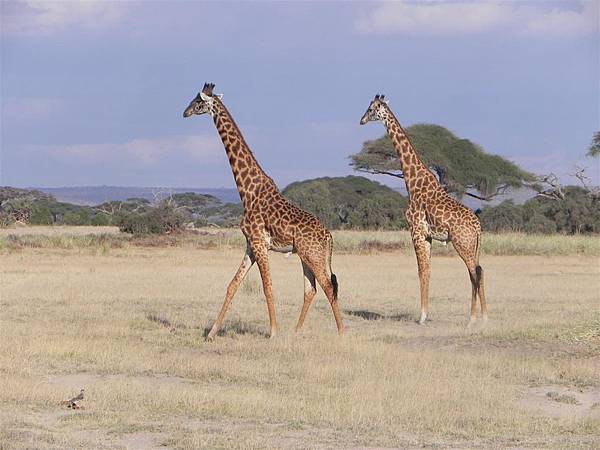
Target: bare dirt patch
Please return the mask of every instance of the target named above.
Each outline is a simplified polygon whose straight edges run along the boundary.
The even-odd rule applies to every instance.
[[[581,389],[555,385],[546,385],[537,387],[529,387],[524,389],[523,396],[520,402],[521,406],[538,414],[549,417],[566,419],[577,418],[581,418],[600,419],[600,388],[596,387],[580,388]]]

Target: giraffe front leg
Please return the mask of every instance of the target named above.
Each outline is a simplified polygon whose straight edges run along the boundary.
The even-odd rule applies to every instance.
[[[420,293],[421,313],[420,318],[418,323],[422,325],[426,322],[428,311],[429,290],[430,268],[431,246],[431,238],[427,237],[424,233],[417,232],[413,232],[413,243],[417,260],[420,285]]]
[[[245,277],[255,261],[253,253],[248,242],[245,255],[235,275],[229,284],[227,290],[225,300],[220,311],[218,316],[206,338],[206,340],[212,340],[218,331],[222,324],[226,313],[239,286]]]
[[[252,248],[260,273],[262,281],[264,294],[266,299],[270,323],[270,337],[273,338],[277,333],[277,326],[272,289],[272,284],[270,274],[267,248],[262,240],[256,239],[258,240],[252,241]]]

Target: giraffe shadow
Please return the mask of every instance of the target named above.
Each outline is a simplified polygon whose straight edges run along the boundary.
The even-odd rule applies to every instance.
[[[359,317],[365,320],[373,321],[376,320],[404,321],[414,321],[412,314],[406,313],[401,313],[389,315],[379,313],[374,311],[364,310],[344,310],[344,313],[353,316]]]
[[[257,326],[247,322],[236,320],[237,321],[227,322],[222,325],[216,335],[221,337],[226,336],[250,335],[268,338],[270,334]],[[203,333],[203,337],[206,338],[213,324],[204,328]]]

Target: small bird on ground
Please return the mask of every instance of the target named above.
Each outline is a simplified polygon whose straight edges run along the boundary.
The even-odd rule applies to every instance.
[[[81,389],[80,393],[76,396],[68,400],[61,403],[64,404],[69,408],[74,409],[79,409],[83,408],[78,403],[84,399],[84,393],[85,389]]]

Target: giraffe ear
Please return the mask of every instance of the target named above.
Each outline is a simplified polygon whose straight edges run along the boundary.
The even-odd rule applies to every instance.
[[[223,98],[223,94],[215,94],[217,95],[213,95],[221,100]]]
[[[205,92],[200,92],[200,96],[203,101],[208,102],[212,100],[212,98],[204,93]]]

